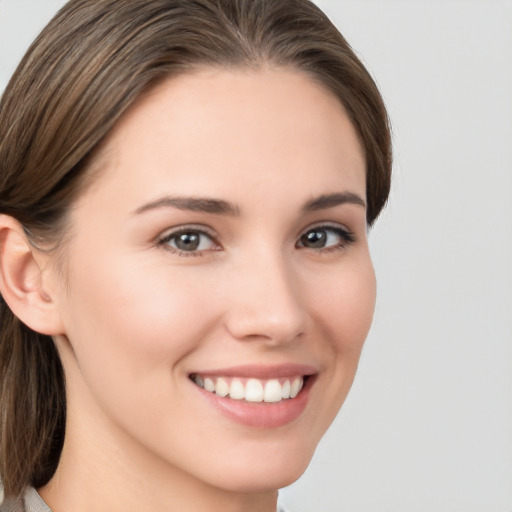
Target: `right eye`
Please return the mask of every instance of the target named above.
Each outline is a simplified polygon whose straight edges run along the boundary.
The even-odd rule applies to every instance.
[[[200,255],[205,251],[216,250],[218,246],[216,242],[213,240],[212,236],[201,230],[184,228],[167,234],[158,241],[159,245],[165,246],[165,248],[174,252],[181,256],[196,256]]]
[[[344,249],[354,242],[355,238],[353,234],[340,226],[320,225],[307,230],[298,240],[297,245],[299,247],[307,248],[325,252],[340,249]]]

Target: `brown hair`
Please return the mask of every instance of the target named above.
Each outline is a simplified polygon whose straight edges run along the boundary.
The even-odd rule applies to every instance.
[[[324,14],[310,0],[70,0],[33,43],[14,74],[0,101],[0,212],[20,220],[33,244],[42,241],[57,247],[65,226],[66,212],[83,187],[81,178],[100,143],[135,99],[159,80],[201,65],[224,67],[258,67],[265,63],[303,70],[338,96],[352,120],[364,150],[367,166],[367,222],[372,225],[385,203],[389,192],[391,168],[390,132],[385,108],[375,83],[342,36]],[[42,486],[50,479],[56,469],[63,441],[65,422],[65,388],[62,368],[52,339],[32,331],[22,324],[0,299],[0,473],[7,495],[19,495],[26,485]]]

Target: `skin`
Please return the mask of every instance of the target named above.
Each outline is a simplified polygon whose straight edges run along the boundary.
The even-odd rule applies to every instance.
[[[62,457],[55,477],[39,492],[55,512],[102,510],[118,511],[200,510],[230,512],[275,512],[277,489],[294,481],[304,472],[322,435],[335,417],[351,386],[374,310],[375,280],[368,247],[365,207],[350,202],[306,212],[302,209],[309,200],[326,194],[351,192],[365,201],[365,161],[356,133],[338,99],[306,75],[291,69],[266,68],[258,70],[202,70],[167,80],[138,101],[110,134],[100,157],[101,172],[78,199],[71,213],[64,269],[44,272],[44,286],[57,307],[63,331],[54,337],[65,368],[68,399],[67,431]],[[276,428],[260,428],[238,424],[208,404],[189,377],[190,372],[243,365],[277,365],[288,363],[313,365],[317,374],[305,411],[293,422]],[[134,212],[163,196],[209,197],[236,204],[238,215],[196,212],[165,206]],[[178,227],[208,230],[198,251],[178,254],[162,238]],[[328,223],[328,247],[316,248],[301,245],[301,235]],[[349,243],[331,227],[351,231],[354,241]]]

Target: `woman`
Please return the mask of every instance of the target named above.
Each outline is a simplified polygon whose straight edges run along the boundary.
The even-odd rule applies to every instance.
[[[186,510],[275,512],[278,489],[296,480],[307,467],[315,448],[348,393],[373,313],[376,284],[366,234],[387,200],[390,176],[390,138],[385,108],[373,81],[338,31],[315,5],[305,0],[72,0],[59,12],[33,44],[6,89],[0,105],[0,287],[2,295],[0,361],[1,395],[0,469],[6,499],[0,510]]]

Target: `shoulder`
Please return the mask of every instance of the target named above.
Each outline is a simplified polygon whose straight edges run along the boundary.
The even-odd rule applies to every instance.
[[[32,488],[28,488],[24,494],[24,495],[17,498],[4,498],[3,487],[0,480],[0,512],[52,512],[50,508],[46,504],[39,495],[36,490]]]
[[[3,487],[0,487],[0,512],[25,512],[24,500],[23,497],[15,498],[4,498]]]

